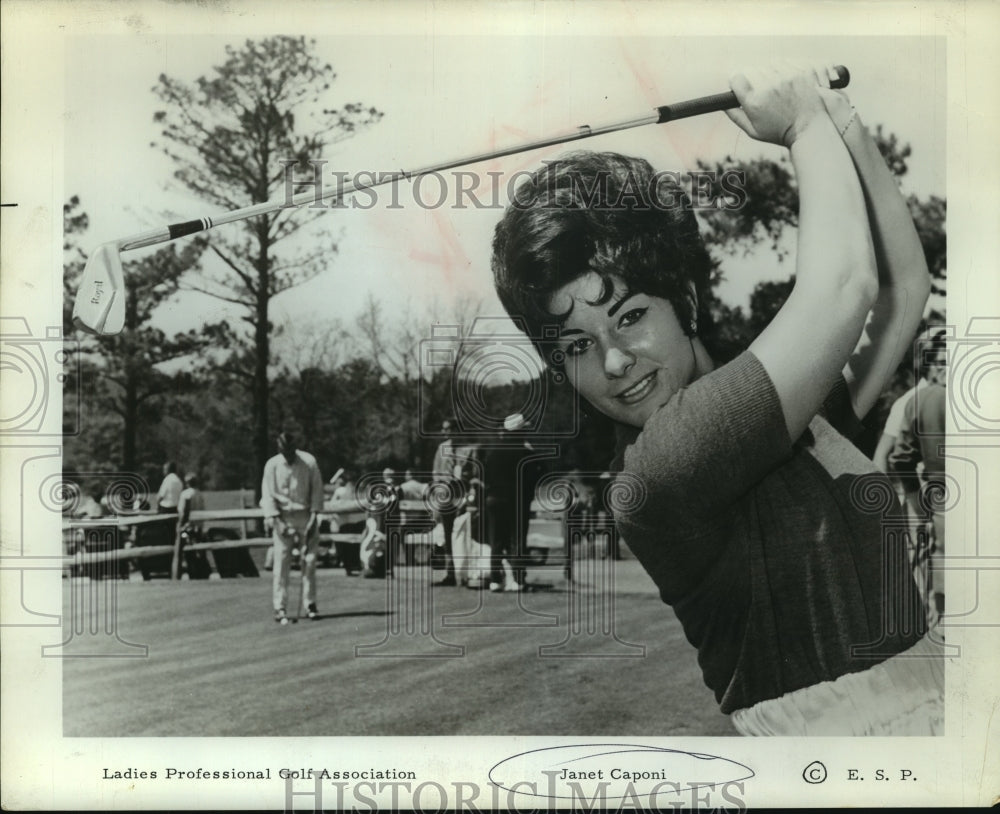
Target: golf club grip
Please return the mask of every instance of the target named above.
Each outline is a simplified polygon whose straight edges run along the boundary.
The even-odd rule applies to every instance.
[[[171,240],[199,232],[211,228],[211,223],[210,219],[199,219],[168,225],[169,239]]]
[[[657,123],[664,123],[690,117],[739,107],[739,102],[733,91],[702,97],[668,105],[657,107],[658,117]],[[850,80],[849,70],[843,66],[835,66],[838,78],[831,83],[831,89],[841,89],[847,87]]]

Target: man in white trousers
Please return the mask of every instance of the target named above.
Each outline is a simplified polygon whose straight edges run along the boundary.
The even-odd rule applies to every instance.
[[[316,599],[316,558],[319,535],[319,515],[323,507],[323,481],[314,455],[296,448],[296,440],[291,432],[281,432],[277,439],[278,454],[267,461],[262,478],[261,505],[264,511],[265,523],[271,527],[274,548],[273,583],[272,597],[275,621],[282,624],[287,623],[288,587],[293,549],[304,550],[302,557],[303,602],[309,619],[318,619]],[[302,608],[296,608],[296,618],[301,612]]]

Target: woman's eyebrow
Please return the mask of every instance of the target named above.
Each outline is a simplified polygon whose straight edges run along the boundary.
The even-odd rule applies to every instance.
[[[634,296],[638,292],[630,291],[626,291],[610,308],[607,313],[608,317],[613,317],[623,305],[627,301]]]
[[[619,299],[613,303],[607,313],[609,318],[614,316],[621,308],[625,303],[639,292],[631,291],[625,291]],[[559,334],[561,336],[584,333],[583,329],[573,328],[566,328],[565,324],[572,312],[573,309],[571,305],[571,309],[561,316]],[[599,303],[588,303],[596,306]]]

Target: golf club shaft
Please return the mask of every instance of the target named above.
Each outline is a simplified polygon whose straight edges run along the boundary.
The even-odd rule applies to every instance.
[[[306,610],[305,603],[306,558],[307,549],[306,544],[300,544],[300,554],[299,567],[300,573],[298,607],[295,615],[300,618]]]
[[[118,242],[119,252],[151,246],[212,228],[216,226],[267,214],[283,209],[293,208],[331,198],[340,198],[362,189],[369,189],[403,179],[409,180],[424,175],[470,165],[528,151],[652,124],[663,123],[738,107],[739,103],[735,94],[730,91],[657,107],[647,115],[600,126],[583,125],[571,132],[440,163],[414,170],[386,174],[373,179],[370,183],[358,184],[347,181],[322,194],[312,191],[304,192],[281,201],[269,201],[234,210],[221,215],[178,223],[123,239]],[[830,84],[837,89],[847,87],[850,78],[848,70],[842,66],[836,66],[838,78]]]

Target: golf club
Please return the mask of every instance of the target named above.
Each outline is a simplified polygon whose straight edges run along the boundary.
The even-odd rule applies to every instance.
[[[308,609],[306,606],[305,586],[306,574],[306,560],[308,541],[308,534],[306,542],[299,541],[299,569],[300,573],[299,586],[298,603],[295,617],[292,621],[296,621],[304,615],[308,616]]]
[[[536,149],[647,125],[663,123],[738,107],[737,97],[730,91],[657,107],[646,115],[601,126],[583,125],[568,133],[449,161],[411,171],[400,171],[362,185],[346,182],[321,195],[308,191],[280,201],[268,201],[214,216],[172,224],[101,245],[86,263],[74,303],[73,320],[76,327],[90,333],[105,335],[119,334],[124,327],[125,313],[125,288],[120,252],[151,246],[210,229],[217,226],[311,203],[331,197],[339,198],[362,189],[369,189],[384,184],[469,165]],[[830,86],[837,89],[848,86],[850,75],[844,66],[836,66],[838,77]]]

